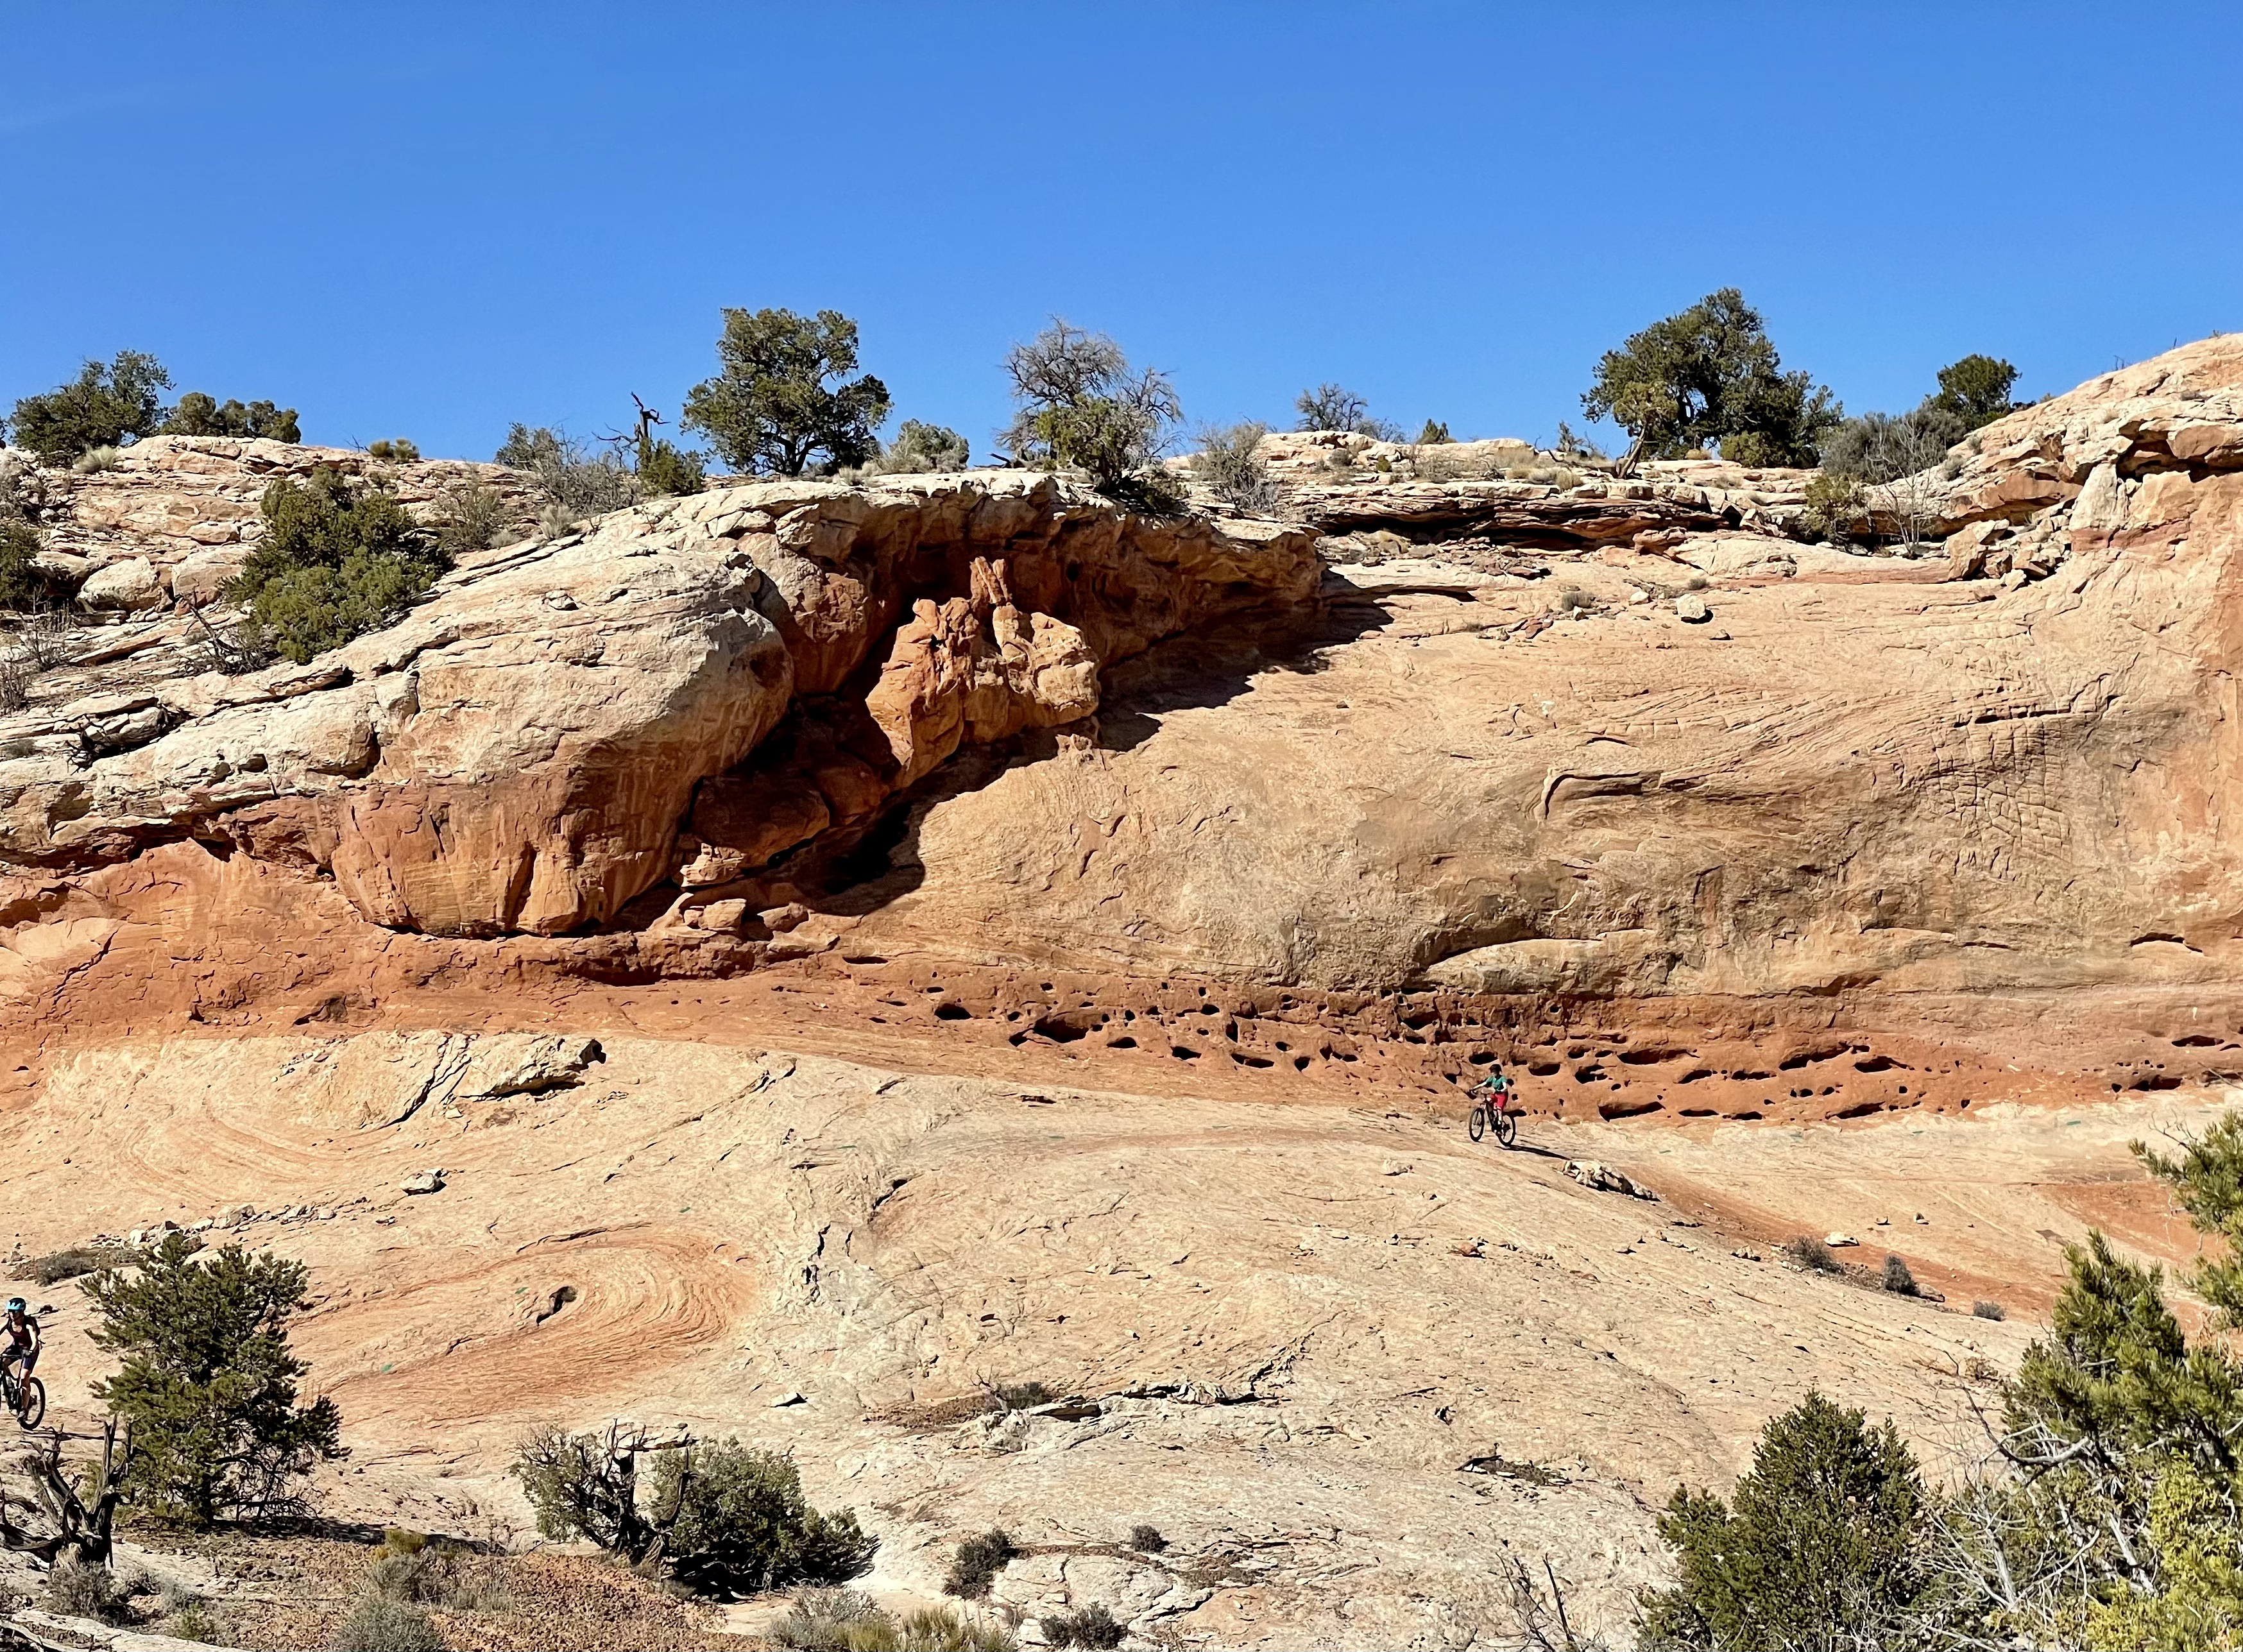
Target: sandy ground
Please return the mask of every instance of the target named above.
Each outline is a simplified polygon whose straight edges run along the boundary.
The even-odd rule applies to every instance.
[[[607,1020],[553,1028],[599,1038],[603,1056],[562,1089],[475,1100],[444,1075],[501,1070],[526,1036],[387,1029],[134,1040],[51,1051],[0,1184],[23,1254],[253,1204],[240,1237],[310,1263],[317,1303],[297,1332],[319,1386],[342,1405],[353,1455],[320,1488],[332,1513],[497,1538],[527,1535],[527,1514],[503,1468],[526,1428],[628,1418],[793,1451],[818,1500],[852,1507],[883,1538],[875,1588],[929,1595],[959,1535],[1002,1522],[1035,1551],[1007,1570],[1000,1595],[1026,1608],[1100,1600],[1179,1645],[1468,1646],[1505,1626],[1498,1560],[1552,1558],[1589,1615],[1613,1622],[1660,1564],[1650,1517],[1679,1481],[1723,1483],[1744,1465],[1761,1424],[1811,1386],[1896,1419],[1939,1462],[1969,1438],[1969,1407],[2018,1356],[2061,1275],[2061,1244],[2099,1223],[2151,1254],[2183,1258],[2194,1242],[2125,1154],[2128,1137],[2200,1126],[2219,1098],[2191,1093],[2074,1109],[2009,1104],[1838,1124],[1529,1123],[1517,1150],[1476,1144],[1441,1111],[1115,1091],[928,1074],[760,1048],[645,1036]],[[1844,1229],[1869,1264],[1898,1252],[1943,1305],[1807,1275],[1781,1264],[1784,1237]],[[62,1421],[90,1421],[88,1384],[104,1371],[74,1285],[30,1292],[53,1306],[45,1372]],[[1564,1170],[1580,1156],[1618,1165],[1662,1195],[1655,1203],[1582,1188]],[[976,1413],[996,1387],[1030,1383],[1095,1404]],[[1172,1541],[1156,1559],[1119,1547],[1141,1521]],[[441,1192],[406,1196],[407,1177],[441,1165]],[[1982,1297],[2011,1309],[2001,1324],[1970,1315]]]

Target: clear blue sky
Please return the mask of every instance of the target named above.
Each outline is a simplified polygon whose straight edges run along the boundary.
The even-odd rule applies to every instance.
[[[1115,335],[1138,361],[1170,370],[1193,421],[1289,417],[1303,384],[1336,378],[1395,421],[1545,438],[1572,418],[1600,350],[1719,285],[1737,285],[1764,313],[1787,366],[1809,367],[1855,410],[1912,405],[1942,363],[1975,349],[2010,357],[2036,394],[2243,320],[2243,20],[2234,7],[1248,5],[53,5],[10,9],[0,125],[0,408],[123,346],[156,352],[181,388],[296,404],[312,442],[411,436],[429,454],[487,456],[512,420],[614,428],[635,391],[666,412],[711,367],[719,306],[837,307],[861,322],[864,362],[891,386],[899,413],[960,428],[981,454],[1006,413],[998,361],[1053,312]]]

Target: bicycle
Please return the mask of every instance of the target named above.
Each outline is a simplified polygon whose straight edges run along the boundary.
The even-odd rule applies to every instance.
[[[1479,1142],[1492,1125],[1499,1144],[1507,1149],[1514,1144],[1517,1132],[1516,1117],[1509,1109],[1510,1095],[1506,1092],[1493,1096],[1475,1103],[1467,1119],[1468,1133],[1472,1142]]]
[[[34,1375],[27,1375],[18,1379],[12,1365],[0,1365],[0,1399],[15,1415],[22,1429],[27,1432],[36,1429],[44,1419],[47,1401],[44,1382]]]

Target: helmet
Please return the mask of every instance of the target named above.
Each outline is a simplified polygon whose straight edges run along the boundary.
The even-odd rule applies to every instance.
[[[4,1311],[13,1314],[20,1314],[27,1311],[25,1299],[19,1296],[8,1298],[4,1305]]]

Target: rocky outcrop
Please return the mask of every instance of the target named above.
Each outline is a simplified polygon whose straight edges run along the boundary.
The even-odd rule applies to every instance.
[[[1082,718],[1097,706],[1099,669],[1184,627],[1257,604],[1297,603],[1316,582],[1310,535],[1296,528],[1148,521],[1050,477],[1015,473],[894,480],[862,489],[815,482],[741,486],[617,512],[589,533],[470,556],[400,624],[313,661],[234,678],[209,672],[19,715],[0,726],[0,853],[19,863],[68,870],[127,859],[160,842],[192,839],[330,878],[360,913],[383,927],[450,935],[552,934],[609,921],[674,871],[699,886],[750,871],[829,826],[863,820],[967,743]],[[726,781],[785,723],[781,758]],[[717,783],[687,841],[677,833],[703,782]]]
[[[495,489],[504,514],[520,523],[534,522],[542,502],[532,475],[501,466],[448,460],[398,462],[376,460],[361,450],[321,448],[264,439],[168,436],[146,438],[119,451],[111,467],[86,473],[37,467],[21,455],[14,487],[45,531],[47,570],[57,583],[73,588],[91,573],[130,562],[144,564],[153,578],[136,577],[134,601],[115,602],[101,584],[84,595],[89,607],[143,609],[168,600],[207,601],[263,532],[259,502],[272,482],[330,470],[387,486],[416,517],[427,517],[447,490],[465,485]]]

